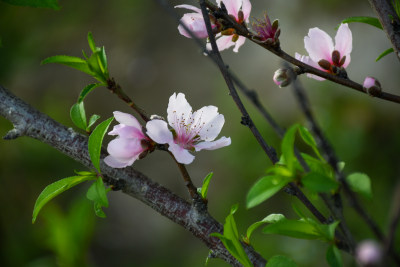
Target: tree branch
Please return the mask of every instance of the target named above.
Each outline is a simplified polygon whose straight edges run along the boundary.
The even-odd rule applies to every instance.
[[[221,241],[215,237],[210,237],[211,233],[216,232],[223,233],[223,226],[213,218],[206,210],[196,208],[189,203],[159,184],[152,181],[143,174],[130,167],[122,169],[117,169],[109,167],[101,159],[101,167],[105,182],[112,186],[114,190],[119,190],[139,200],[159,213],[174,222],[180,225],[189,231],[200,240],[204,242],[212,251],[213,256],[220,258],[234,266],[242,266],[225,248]],[[88,138],[66,127],[55,121],[46,115],[38,111],[12,94],[0,85],[0,115],[9,120],[13,123],[14,127],[3,139],[10,140],[22,136],[27,136],[36,139],[53,147],[89,168],[93,168],[87,149],[88,142]],[[261,257],[251,246],[245,246],[246,252],[254,266],[265,266],[266,260]],[[101,158],[103,159],[106,155],[103,150]]]
[[[369,0],[373,10],[375,11],[384,30],[388,38],[391,42],[396,55],[400,61],[400,22],[399,18],[394,9],[391,0]]]

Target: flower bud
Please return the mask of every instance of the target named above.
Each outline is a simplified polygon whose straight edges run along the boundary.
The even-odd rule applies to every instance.
[[[275,71],[273,78],[274,83],[280,87],[280,88],[288,86],[293,80],[295,80],[297,75],[295,74],[291,68],[287,68],[283,69],[282,68]]]
[[[371,240],[364,240],[357,246],[356,251],[356,258],[358,262],[361,266],[369,266],[367,267],[379,266],[381,262],[382,258],[382,250],[380,246],[375,241]]]
[[[379,81],[372,77],[367,76],[364,81],[363,86],[368,95],[373,96],[378,96],[382,91],[381,86]]]

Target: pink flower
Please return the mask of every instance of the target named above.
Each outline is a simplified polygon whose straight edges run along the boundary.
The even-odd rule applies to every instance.
[[[352,50],[352,34],[347,24],[341,24],[335,36],[335,45],[334,45],[331,37],[325,32],[317,28],[310,29],[308,35],[304,38],[305,48],[310,56],[303,56],[297,53],[296,52],[295,58],[314,67],[329,73],[336,74],[343,72],[350,62],[350,54]],[[308,74],[309,77],[319,80],[324,80],[324,79],[315,75]]]
[[[172,152],[178,162],[184,164],[189,164],[194,160],[194,156],[189,152],[204,150],[214,150],[231,144],[231,139],[224,137],[214,141],[220,132],[224,123],[224,116],[218,113],[218,108],[214,106],[206,106],[192,113],[192,108],[185,98],[185,94],[179,93],[177,96],[175,93],[170,97],[167,111],[168,115],[168,123],[163,120],[155,119],[146,123],[147,134],[151,139],[160,144],[169,144],[168,150]],[[172,130],[168,129],[168,124],[172,128]]]
[[[249,17],[251,10],[251,4],[249,0],[216,0],[219,7],[222,1],[227,10],[228,14],[233,16],[238,23],[241,24],[244,22],[249,23]],[[219,51],[221,51],[230,48],[231,46],[235,46],[233,50],[234,52],[238,52],[238,50],[245,42],[246,38],[238,35],[228,29],[224,34],[220,33],[215,37],[220,37],[216,41]],[[211,51],[211,44],[207,44],[207,49]]]
[[[201,9],[198,8],[190,5],[177,5],[179,6],[175,6],[175,8],[183,8],[195,11],[194,13],[188,13],[184,14],[181,20],[182,23],[186,25],[189,30],[193,32],[196,37],[201,38],[207,38],[208,36],[207,30],[205,24],[201,10]],[[182,25],[179,25],[178,28],[180,34],[188,38],[192,38],[191,37],[188,32],[184,29]],[[214,24],[212,24],[212,28],[214,28],[217,26]]]
[[[114,126],[112,131],[107,134],[111,135],[115,135],[119,136],[108,144],[107,150],[110,155],[105,158],[104,162],[111,167],[116,168],[123,168],[133,164],[140,156],[141,154],[149,149],[149,143],[150,139],[144,135],[142,131],[142,127],[136,118],[129,114],[117,111],[115,111],[114,114],[115,119],[121,124]]]
[[[364,81],[363,85],[364,91],[365,91],[371,96],[378,96],[381,94],[382,90],[380,82],[376,79],[372,77],[367,76]]]
[[[382,257],[382,250],[378,243],[372,240],[365,240],[358,244],[358,245],[356,249],[356,258],[359,263],[363,266],[377,266],[381,263]]]
[[[371,86],[375,86],[376,80],[375,78],[367,76],[364,81],[363,86],[364,88],[368,88],[366,89],[373,87]]]
[[[268,42],[272,44],[278,42],[278,38],[280,34],[280,30],[278,29],[279,23],[278,25],[278,20],[275,20],[272,24],[267,14],[265,12],[264,16],[264,19],[256,19],[256,20],[252,25],[253,30],[258,34],[259,41]]]

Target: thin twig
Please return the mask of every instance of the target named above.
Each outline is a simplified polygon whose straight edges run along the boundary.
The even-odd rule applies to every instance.
[[[385,242],[385,248],[386,254],[390,254],[394,251],[395,251],[394,245],[394,241],[396,236],[396,230],[400,222],[400,182],[398,182],[395,188],[394,194],[393,195],[391,212],[392,216],[391,215],[390,221],[387,238]]]

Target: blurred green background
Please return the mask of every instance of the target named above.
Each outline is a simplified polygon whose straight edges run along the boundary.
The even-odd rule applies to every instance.
[[[0,2],[0,35],[2,42],[0,49],[0,83],[21,98],[63,124],[73,127],[69,117],[69,109],[84,86],[93,81],[85,74],[61,65],[39,65],[45,57],[63,54],[81,57],[81,50],[89,51],[86,38],[88,31],[92,32],[97,44],[106,46],[111,75],[135,101],[150,114],[165,116],[169,96],[176,92],[184,92],[195,110],[206,105],[216,105],[227,120],[221,134],[232,138],[232,146],[212,152],[196,153],[196,160],[187,168],[198,186],[207,173],[214,171],[209,191],[209,210],[221,223],[235,202],[241,206],[235,217],[242,234],[249,225],[271,213],[281,213],[295,219],[291,207],[292,197],[281,192],[265,203],[251,210],[245,210],[244,200],[249,187],[263,174],[270,163],[247,128],[240,124],[240,116],[217,69],[192,41],[178,34],[176,22],[154,1],[142,0],[106,0],[60,1],[60,11],[11,6]],[[118,192],[109,192],[110,207],[106,209],[107,219],[95,218],[90,201],[85,199],[86,185],[69,190],[43,209],[35,225],[31,225],[31,214],[35,200],[45,186],[58,179],[72,175],[74,170],[84,170],[82,166],[48,146],[26,137],[11,141],[0,141],[0,228],[0,266],[203,266],[209,249],[188,232],[153,211],[138,201]],[[310,96],[316,117],[342,160],[346,162],[345,172],[366,172],[372,179],[374,197],[372,201],[360,199],[383,229],[387,228],[392,195],[400,173],[400,106],[364,95],[330,82],[322,82],[300,77]],[[334,37],[336,24],[350,16],[374,16],[367,1],[356,0],[350,1],[286,0],[253,1],[252,18],[261,17],[265,10],[272,19],[280,18],[282,48],[291,55],[297,52],[305,54],[303,39],[309,28],[319,27]],[[255,89],[270,112],[284,128],[295,122],[305,122],[290,88],[279,89],[272,81],[273,72],[282,65],[281,60],[247,40],[238,54],[228,51],[222,52],[226,62],[248,87]],[[374,59],[391,45],[382,31],[363,24],[352,24],[353,40],[352,62],[348,68],[348,75],[355,81],[362,82],[367,75],[378,77],[385,91],[400,94],[399,62],[392,53],[376,63]],[[277,254],[289,255],[301,266],[325,266],[325,243],[262,235],[259,230],[254,236],[254,247],[267,258]],[[157,152],[136,163],[134,167],[187,199],[187,193],[176,167],[166,153]],[[98,88],[85,102],[88,114],[96,113],[107,119],[115,110],[130,112],[128,107],[104,88]],[[345,211],[349,225],[358,241],[374,236],[345,202]],[[268,142],[279,150],[279,139],[248,101],[244,100],[259,129]],[[0,135],[4,136],[12,126],[8,121],[0,117]],[[229,266],[224,262],[216,259],[209,261],[209,266]],[[168,1],[173,5],[187,3],[196,5],[196,1]],[[354,262],[344,254],[347,266],[355,266]]]

